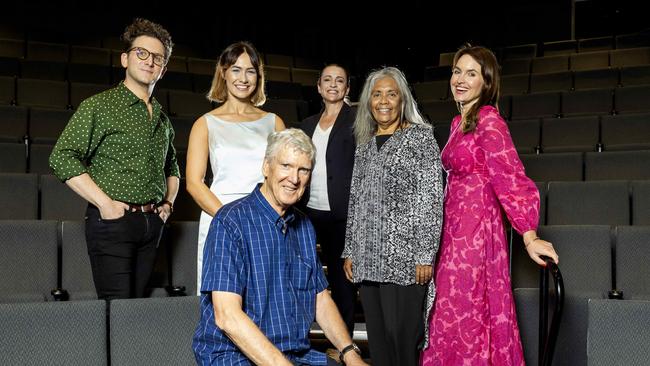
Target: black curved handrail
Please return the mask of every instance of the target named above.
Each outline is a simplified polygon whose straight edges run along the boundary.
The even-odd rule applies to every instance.
[[[546,262],[546,266],[541,268],[540,273],[540,310],[539,333],[539,366],[551,366],[555,347],[559,330],[559,325],[562,317],[564,301],[564,288],[562,276],[559,267],[555,264],[551,258],[542,255],[542,259]],[[548,300],[549,296],[548,285],[548,277],[549,271],[553,278],[555,286],[555,305],[551,322],[550,327],[548,325]]]

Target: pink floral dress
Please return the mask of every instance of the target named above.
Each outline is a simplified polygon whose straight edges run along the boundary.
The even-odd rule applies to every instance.
[[[477,127],[473,132],[463,134],[459,127],[460,116],[456,116],[452,122],[449,140],[441,155],[443,165],[448,174],[444,205],[444,220],[441,246],[435,271],[437,291],[434,309],[430,319],[428,347],[422,352],[421,365],[524,365],[524,361],[510,281],[508,253],[502,210],[519,234],[536,228],[539,220],[539,193],[534,183],[525,174],[523,166],[517,154],[505,121],[493,106],[485,106],[480,109]]]

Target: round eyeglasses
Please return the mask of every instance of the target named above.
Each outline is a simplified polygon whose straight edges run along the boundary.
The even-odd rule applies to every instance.
[[[152,55],[154,64],[161,67],[165,65],[165,59],[164,55],[153,53],[146,49],[142,47],[133,47],[129,49],[128,48],[127,53],[135,51],[136,56],[141,60],[147,60],[151,54]]]

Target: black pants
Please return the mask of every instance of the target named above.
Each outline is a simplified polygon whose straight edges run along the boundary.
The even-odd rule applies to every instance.
[[[121,218],[109,220],[102,219],[98,209],[90,204],[86,212],[86,237],[88,249],[96,291],[99,299],[113,299],[143,297],[144,292],[152,272],[155,260],[157,247],[160,239],[164,223],[157,213],[127,212]]]
[[[424,303],[427,286],[417,285],[404,286],[388,283],[380,283],[364,281],[360,287],[360,294],[365,316],[371,362],[373,366],[417,366],[419,361],[419,353],[418,346],[424,336],[424,325],[423,315]]]
[[[317,239],[321,246],[322,258],[325,265],[327,265],[327,277],[331,290],[333,299],[348,329],[350,335],[352,335],[354,328],[354,320],[355,304],[357,296],[357,287],[346,278],[343,268],[343,261],[340,257],[344,248],[346,225],[346,220],[334,219],[329,211],[323,211],[307,208],[307,213],[311,221],[315,228]]]

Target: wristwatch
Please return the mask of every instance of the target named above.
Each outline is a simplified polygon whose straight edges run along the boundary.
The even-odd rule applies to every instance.
[[[352,350],[354,350],[357,354],[361,356],[361,351],[359,347],[354,343],[352,343],[342,349],[339,353],[339,361],[340,359],[341,363],[344,363],[344,355],[348,352]]]
[[[164,199],[158,204],[158,208],[159,207],[165,204],[167,204],[169,206],[170,212],[171,214],[173,211],[173,203],[171,201]]]

